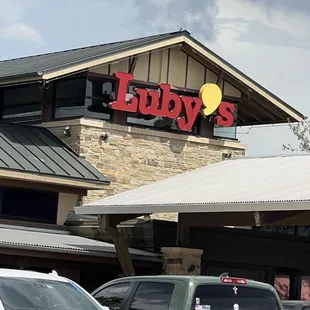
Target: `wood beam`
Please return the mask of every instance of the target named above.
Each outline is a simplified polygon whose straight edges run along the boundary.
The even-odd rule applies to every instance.
[[[266,109],[273,114],[278,118],[285,118],[286,113],[279,109],[260,95],[258,94],[246,85],[236,79],[226,72],[225,71],[222,78],[245,94],[250,94],[251,99],[255,100]],[[183,46],[182,49],[192,57],[210,70],[219,75],[223,72],[222,68],[216,65],[209,60],[193,52],[191,47]]]
[[[136,66],[137,60],[137,56],[135,56],[130,59],[129,60],[129,66],[128,73],[133,74]]]
[[[266,226],[271,225],[277,222],[279,222],[294,216],[306,213],[307,211],[285,211],[273,212],[269,212],[265,211],[267,212],[256,212],[254,213],[256,224],[256,226]]]
[[[111,235],[116,251],[117,256],[123,273],[126,277],[127,276],[135,275],[135,273],[133,265],[129,251],[127,242],[125,236],[117,230],[116,226],[113,227],[111,224],[111,217],[108,215],[100,215],[99,217],[98,215],[99,223],[99,230],[103,230],[107,232]]]

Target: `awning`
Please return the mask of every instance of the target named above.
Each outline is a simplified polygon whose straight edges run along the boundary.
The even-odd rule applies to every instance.
[[[220,212],[240,212],[310,210],[310,155],[296,155],[292,156],[260,157],[256,158],[245,157],[227,160],[189,172],[177,175],[155,183],[147,185],[96,201],[75,208],[76,214],[144,214],[178,212],[183,213]]]
[[[97,256],[105,258],[117,258],[114,245],[109,243],[86,238],[74,235],[67,231],[47,230],[45,233],[43,229],[36,229],[25,227],[16,227],[1,225],[0,230],[0,248],[6,248],[27,250],[46,251],[56,253],[78,255]],[[157,262],[161,262],[161,254],[154,253],[137,249],[129,248],[129,252],[132,258],[141,260]]]
[[[37,126],[15,124],[0,122],[0,178],[4,178],[25,181],[45,183],[57,185],[76,187],[87,189],[102,189],[104,185],[109,184],[109,180],[84,159],[83,159],[69,147],[47,129]]]

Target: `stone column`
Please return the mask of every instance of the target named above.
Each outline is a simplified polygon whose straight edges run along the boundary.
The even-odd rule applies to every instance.
[[[201,257],[203,253],[203,250],[197,249],[184,248],[176,247],[165,247],[160,249],[162,250],[164,262],[163,263],[163,274],[170,275],[201,275]]]

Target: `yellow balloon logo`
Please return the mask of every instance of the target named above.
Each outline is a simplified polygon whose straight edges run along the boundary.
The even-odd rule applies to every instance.
[[[202,111],[203,116],[211,115],[219,106],[222,100],[222,93],[220,87],[215,84],[213,84],[207,83],[202,86],[199,92],[199,96],[202,101],[203,104]]]

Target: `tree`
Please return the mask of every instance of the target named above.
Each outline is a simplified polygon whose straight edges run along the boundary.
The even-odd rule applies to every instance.
[[[289,127],[293,134],[297,137],[298,145],[298,149],[294,148],[293,148],[291,144],[283,145],[283,150],[288,150],[293,152],[296,151],[306,152],[310,152],[310,122],[308,122],[304,120],[305,121],[298,122],[297,124],[293,124],[289,122]]]

